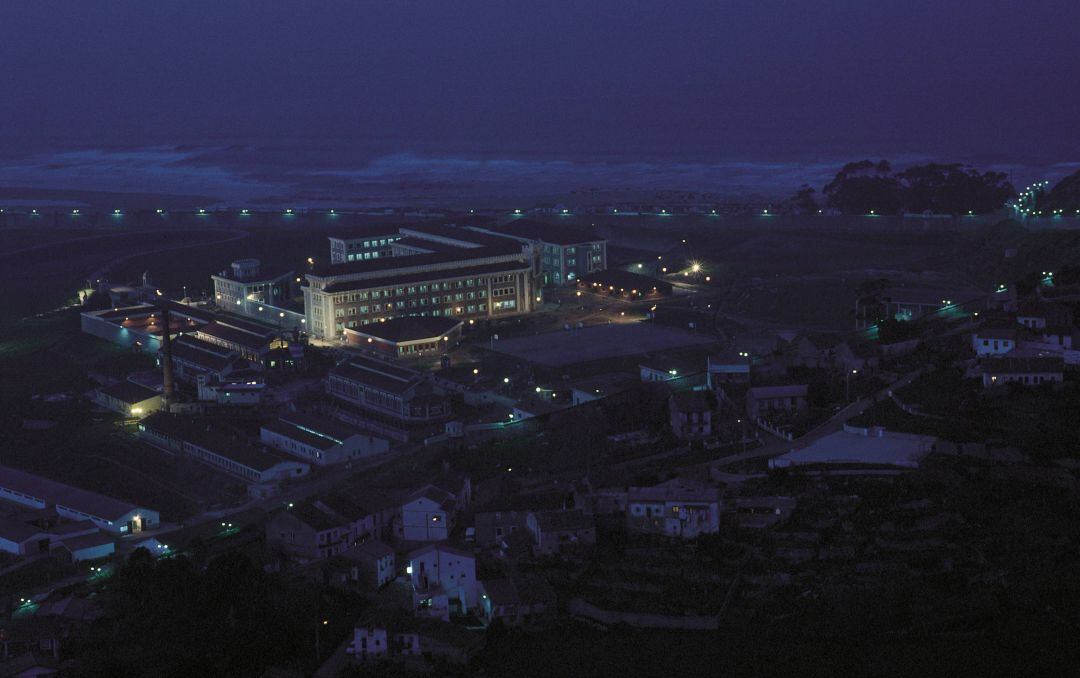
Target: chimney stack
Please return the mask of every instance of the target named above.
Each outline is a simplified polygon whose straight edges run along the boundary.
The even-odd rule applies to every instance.
[[[174,383],[172,357],[170,315],[167,301],[163,299],[160,305],[161,313],[161,322],[163,330],[162,337],[162,352],[163,358],[162,362],[163,384],[163,409],[168,412],[174,399]]]

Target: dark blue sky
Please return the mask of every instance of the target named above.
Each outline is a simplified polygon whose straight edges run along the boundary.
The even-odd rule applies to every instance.
[[[631,162],[805,161],[891,156],[1048,165],[1080,160],[1080,68],[1077,56],[1080,2],[972,0],[703,1],[563,0],[490,2],[423,0],[277,2],[265,0],[59,2],[4,0],[0,7],[0,140],[9,153],[183,145],[259,147],[260,156],[301,167],[360,167],[374,158],[403,153],[432,157]]]

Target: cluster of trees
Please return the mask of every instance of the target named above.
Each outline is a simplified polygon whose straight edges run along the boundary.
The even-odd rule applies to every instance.
[[[824,204],[820,203],[812,187],[803,185],[788,203],[798,212],[815,212],[824,206],[848,214],[866,214],[893,215],[907,212],[962,215],[988,213],[999,209],[1015,192],[1005,173],[990,171],[982,172],[960,164],[929,164],[912,166],[896,172],[888,161],[863,161],[846,164],[822,190]]]
[[[114,575],[101,595],[106,616],[82,629],[64,648],[65,657],[74,660],[73,676],[259,676],[272,667],[306,673],[318,666],[316,641],[324,660],[340,641],[364,604],[358,596],[284,579],[264,572],[241,553],[232,552],[216,558],[203,569],[184,556],[156,561],[145,549],[138,549]]]
[[[1037,200],[1035,208],[1047,215],[1056,213],[1060,210],[1062,214],[1075,214],[1080,208],[1080,170],[1063,179],[1047,192],[1039,194]]]

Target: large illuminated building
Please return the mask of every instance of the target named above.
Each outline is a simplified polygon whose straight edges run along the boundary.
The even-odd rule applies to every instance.
[[[331,260],[308,273],[303,291],[307,331],[318,339],[342,339],[347,329],[405,316],[453,318],[464,321],[515,316],[533,311],[541,300],[540,253],[535,245],[505,237],[449,226],[408,226],[392,232],[346,238],[331,238]]]
[[[277,272],[272,274],[264,273],[259,259],[247,258],[234,261],[229,268],[211,276],[214,284],[214,302],[221,309],[227,312],[246,316],[285,329],[301,329],[303,313],[292,305],[294,284],[301,281],[292,271]]]

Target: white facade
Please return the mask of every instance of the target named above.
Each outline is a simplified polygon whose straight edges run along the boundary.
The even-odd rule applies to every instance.
[[[990,332],[975,332],[972,337],[972,347],[976,354],[980,356],[993,355],[999,355],[1007,353],[1015,348],[1016,342],[1015,333],[1011,332],[992,331]]]
[[[407,571],[412,585],[414,602],[421,613],[447,620],[452,611],[463,612],[476,608],[478,597],[475,564],[475,559],[472,555],[458,549],[441,544],[435,544],[415,551],[409,555],[409,566]],[[441,599],[445,599],[447,607],[443,609]]]
[[[450,516],[444,507],[432,499],[426,496],[421,496],[414,499],[402,507],[402,527],[401,538],[408,541],[441,541],[447,539],[450,527]]]
[[[692,485],[684,485],[677,479],[654,487],[630,488],[627,497],[627,514],[629,527],[639,531],[660,533],[673,537],[692,539],[702,534],[716,534],[719,530],[720,501],[718,489]]]
[[[359,433],[339,441],[330,441],[324,438],[313,440],[318,434],[303,435],[302,433],[290,434],[282,427],[273,429],[262,426],[259,439],[268,446],[320,466],[325,466],[384,453],[389,450],[389,443],[386,439]]]
[[[361,626],[354,629],[354,637],[346,651],[360,661],[377,660],[387,657],[389,653],[388,635],[386,628],[375,626],[370,627]]]

